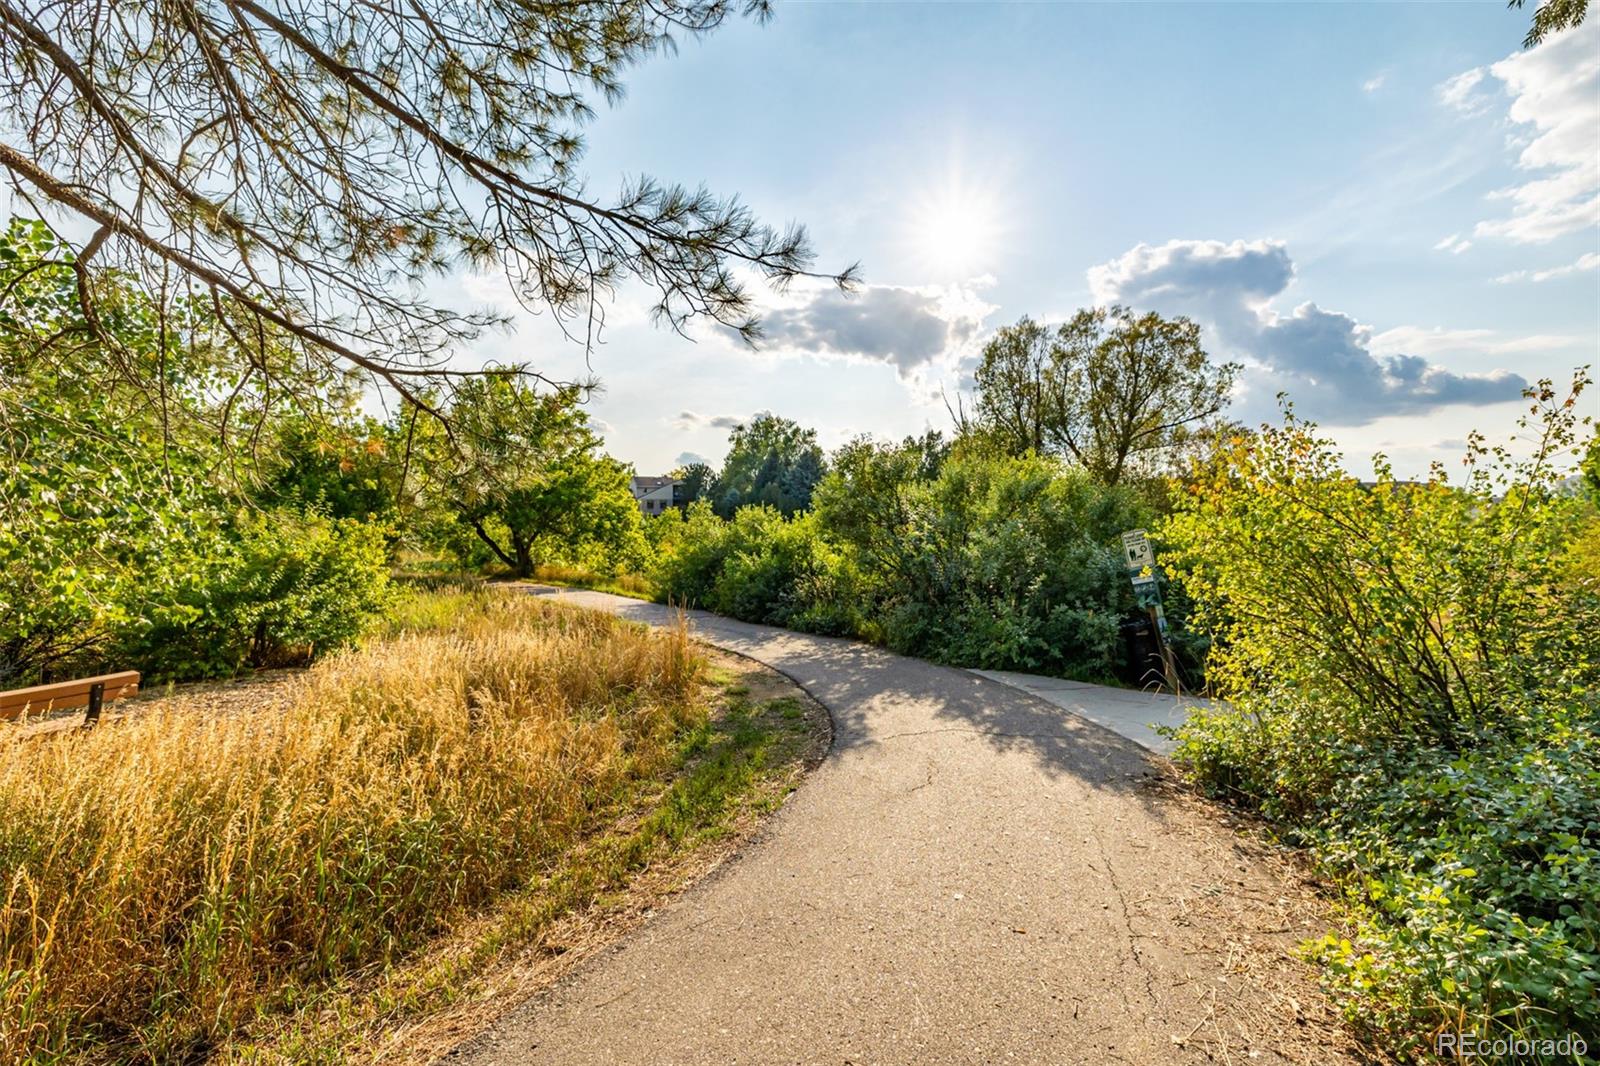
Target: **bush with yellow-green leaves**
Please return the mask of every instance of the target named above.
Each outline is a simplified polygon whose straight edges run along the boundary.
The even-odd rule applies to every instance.
[[[1404,1051],[1427,1047],[1438,1031],[1541,1038],[1600,1033],[1600,566],[1600,485],[1574,490],[1568,463],[1589,423],[1576,415],[1585,375],[1566,395],[1541,382],[1522,425],[1533,454],[1520,458],[1472,438],[1464,483],[1452,484],[1440,468],[1424,483],[1400,482],[1380,457],[1373,482],[1350,477],[1329,444],[1291,415],[1285,425],[1233,443],[1162,530],[1173,565],[1215,642],[1207,675],[1233,706],[1199,711],[1178,732],[1178,757],[1214,792],[1259,808],[1313,852],[1339,885],[1355,935],[1308,945],[1355,1018]]]

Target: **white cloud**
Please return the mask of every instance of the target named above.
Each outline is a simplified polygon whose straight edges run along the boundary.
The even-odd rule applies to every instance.
[[[709,460],[698,453],[690,451],[682,451],[674,461],[674,468],[681,468],[699,464],[710,466]]]
[[[1380,73],[1368,79],[1362,83],[1361,87],[1364,92],[1370,94],[1375,93],[1383,87],[1386,81],[1387,75],[1386,71]]]
[[[1460,254],[1471,247],[1471,241],[1461,238],[1459,234],[1451,234],[1437,243],[1433,249],[1439,251],[1447,251],[1453,254]]]
[[[1269,415],[1269,397],[1286,391],[1305,415],[1337,425],[1360,425],[1384,415],[1422,412],[1453,403],[1480,404],[1515,399],[1525,380],[1503,369],[1487,374],[1461,374],[1429,361],[1414,351],[1378,351],[1371,329],[1347,315],[1306,301],[1284,316],[1267,305],[1288,288],[1294,276],[1294,265],[1282,241],[1261,240],[1252,242],[1176,241],[1157,247],[1140,245],[1116,260],[1089,270],[1089,284],[1096,299],[1191,316],[1208,325],[1223,357],[1245,356],[1251,363],[1242,379],[1247,414]],[[1411,337],[1434,349],[1462,341],[1467,333],[1474,342],[1484,339],[1479,331],[1418,332]],[[1381,335],[1390,344],[1403,336],[1391,331]]]
[[[1290,285],[1295,271],[1284,243],[1272,240],[1222,242],[1175,240],[1159,247],[1141,244],[1114,261],[1091,268],[1087,275],[1091,293],[1098,303],[1127,302],[1187,314],[1205,321],[1241,327],[1255,319],[1260,308]]]
[[[1440,327],[1426,328],[1411,326],[1401,326],[1378,333],[1371,337],[1371,350],[1378,354],[1394,354],[1407,353],[1425,356],[1467,350],[1484,350],[1485,345],[1494,335],[1494,331],[1486,329],[1448,329]]]
[[[1600,269],[1600,253],[1586,253],[1573,263],[1538,271],[1522,270],[1515,271],[1496,277],[1494,281],[1502,284],[1522,281],[1541,282],[1578,273]]]
[[[1487,105],[1483,97],[1475,91],[1482,82],[1486,74],[1486,68],[1478,67],[1454,76],[1439,86],[1437,91],[1441,102],[1450,107],[1469,113],[1481,112]]]
[[[1519,129],[1517,168],[1530,173],[1527,180],[1494,193],[1492,198],[1510,203],[1509,214],[1479,222],[1472,233],[1479,237],[1500,237],[1516,243],[1543,243],[1600,223],[1600,20],[1592,20],[1579,27],[1553,36],[1535,48],[1513,54],[1487,68],[1510,98],[1507,119]],[[1458,83],[1467,78],[1465,95],[1484,77],[1482,67],[1452,79],[1440,93],[1447,103],[1456,103]]]
[[[730,415],[705,415],[689,410],[683,410],[676,416],[669,420],[669,424],[678,429],[687,431],[704,428],[721,429],[731,429],[746,422],[746,417]]]
[[[1543,353],[1555,350],[1568,350],[1578,348],[1593,348],[1592,339],[1576,335],[1558,335],[1536,334],[1517,338],[1494,341],[1486,350],[1495,354]]]
[[[952,365],[982,330],[984,320],[995,308],[978,295],[993,280],[985,278],[955,286],[904,287],[888,285],[867,286],[853,293],[843,293],[832,287],[808,289],[761,316],[765,335],[760,345],[771,350],[884,363],[894,366],[903,379],[921,378],[933,367]]]

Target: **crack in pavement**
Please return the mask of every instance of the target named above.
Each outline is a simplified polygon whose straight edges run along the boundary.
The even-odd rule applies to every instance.
[[[1126,893],[1117,874],[1114,861],[1107,850],[1098,826],[1092,826],[1091,830],[1109,881],[1118,899],[1130,955],[1133,962],[1143,975],[1146,994],[1153,1003],[1159,1006],[1160,1000],[1155,991],[1154,976],[1139,949],[1138,941],[1141,937],[1149,939],[1149,934],[1138,934],[1134,931]]]

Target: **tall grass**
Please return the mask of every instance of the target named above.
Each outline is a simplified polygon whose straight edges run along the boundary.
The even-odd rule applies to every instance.
[[[326,661],[297,680],[287,703],[260,711],[211,716],[158,708],[94,730],[31,739],[0,730],[0,1061],[192,1059],[252,1013],[356,968],[388,962],[442,928],[449,918],[520,882],[574,839],[610,793],[671,757],[674,737],[705,715],[698,696],[701,665],[684,632],[650,632],[605,616],[495,593],[436,592],[419,595],[386,640]]]
[[[560,564],[544,564],[535,568],[532,580],[579,588],[592,589],[643,600],[655,600],[660,592],[654,582],[639,574],[624,572],[607,574],[584,567]]]

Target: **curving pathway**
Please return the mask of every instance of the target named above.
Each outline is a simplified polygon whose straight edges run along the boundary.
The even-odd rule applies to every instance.
[[[1016,688],[851,641],[810,636],[691,612],[697,637],[773,666],[807,688],[835,718],[834,748],[751,846],[618,945],[584,964],[448,1059],[473,1064],[1083,1063],[1344,1062],[1345,1039],[1290,947],[1316,930],[1316,910],[1285,885],[1282,867],[1219,822],[1214,812],[1161,786],[1163,762],[1131,742]],[[573,603],[659,624],[673,617],[667,608],[599,593],[538,589]]]

